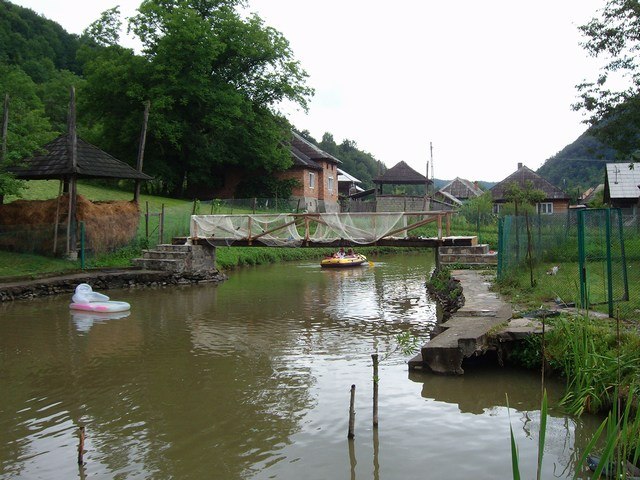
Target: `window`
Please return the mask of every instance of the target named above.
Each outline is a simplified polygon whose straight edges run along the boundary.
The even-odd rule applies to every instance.
[[[311,172],[309,172],[309,188],[313,189],[314,187],[315,189],[315,173]]]
[[[495,203],[493,205],[493,213],[496,214],[500,214],[500,210],[501,204]]]
[[[330,176],[327,180],[327,187],[329,192],[331,193],[333,192],[334,178]]]
[[[549,202],[544,202],[546,203],[539,203],[538,206],[538,213],[541,214],[553,214],[553,203]]]

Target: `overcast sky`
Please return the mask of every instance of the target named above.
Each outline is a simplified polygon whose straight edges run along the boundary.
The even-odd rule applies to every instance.
[[[389,167],[402,160],[424,174],[432,143],[435,178],[450,179],[458,176],[471,180],[499,181],[514,171],[520,161],[534,170],[585,131],[582,114],[570,110],[576,99],[576,83],[595,78],[596,64],[579,45],[581,38],[577,28],[604,6],[606,0],[539,0],[535,2],[511,0],[460,1],[402,0],[392,3],[379,0],[249,0],[249,9],[258,13],[267,24],[281,31],[288,40],[295,55],[310,76],[308,82],[316,91],[307,114],[284,107],[285,114],[298,129],[306,129],[319,141],[325,132],[331,132],[338,143],[347,138]],[[81,33],[101,12],[118,4],[126,17],[134,13],[140,0],[11,0],[61,24],[69,33]]]

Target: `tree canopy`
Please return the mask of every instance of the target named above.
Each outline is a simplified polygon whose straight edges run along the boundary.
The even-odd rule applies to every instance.
[[[586,39],[583,46],[590,55],[603,60],[598,77],[578,85],[579,100],[574,107],[585,112],[588,116],[587,120],[593,127],[592,132],[606,143],[627,157],[637,150],[637,140],[640,129],[640,76],[638,51],[640,51],[640,6],[637,1],[621,0],[608,0],[604,7],[587,23],[579,27]]]
[[[290,137],[291,126],[277,109],[282,100],[292,101],[304,108],[313,92],[305,83],[307,75],[295,59],[287,41],[278,31],[265,25],[257,15],[242,17],[237,9],[240,1],[190,0],[145,0],[140,6],[137,15],[129,19],[130,28],[141,41],[143,48],[141,56],[117,44],[118,9],[108,11],[84,33],[91,41],[82,47],[79,55],[87,83],[81,98],[90,126],[90,133],[100,137],[106,147],[124,159],[135,158],[140,129],[143,103],[149,99],[151,106],[144,170],[159,179],[155,185],[159,192],[173,195],[192,194],[208,189],[223,178],[225,170],[232,166],[249,173],[269,174],[286,169],[292,163],[286,142]]]

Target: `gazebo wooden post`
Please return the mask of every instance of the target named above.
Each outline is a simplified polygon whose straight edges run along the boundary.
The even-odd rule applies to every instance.
[[[137,172],[142,173],[144,154],[145,147],[146,141],[146,136],[148,121],[150,106],[150,102],[148,99],[145,103],[145,107],[143,119],[143,124],[140,141],[137,160]],[[136,179],[135,181],[134,202],[138,203],[139,202],[141,179]]]
[[[75,88],[71,85],[70,92],[70,100],[68,122],[68,142],[67,144],[70,169],[71,173],[69,177],[69,209],[67,231],[67,255],[69,259],[73,260],[77,259],[77,241],[76,226],[77,204],[77,142],[76,119]]]
[[[1,131],[1,140],[0,161],[0,165],[6,159],[7,149],[8,118],[9,110],[9,94],[6,92],[4,101],[3,116]],[[0,194],[0,204],[3,204],[4,200],[4,195]]]
[[[60,182],[58,195],[56,203],[56,211],[54,225],[54,234],[53,253],[55,256],[57,249],[58,232],[58,228],[60,213],[60,202],[63,191],[63,181],[61,178]]]

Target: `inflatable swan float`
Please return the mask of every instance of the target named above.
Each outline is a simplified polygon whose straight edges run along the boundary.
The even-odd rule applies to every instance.
[[[108,296],[93,291],[91,286],[85,283],[78,285],[72,298],[72,302],[69,307],[73,310],[89,311],[96,312],[122,312],[130,309],[130,303],[119,301],[110,301]]]

